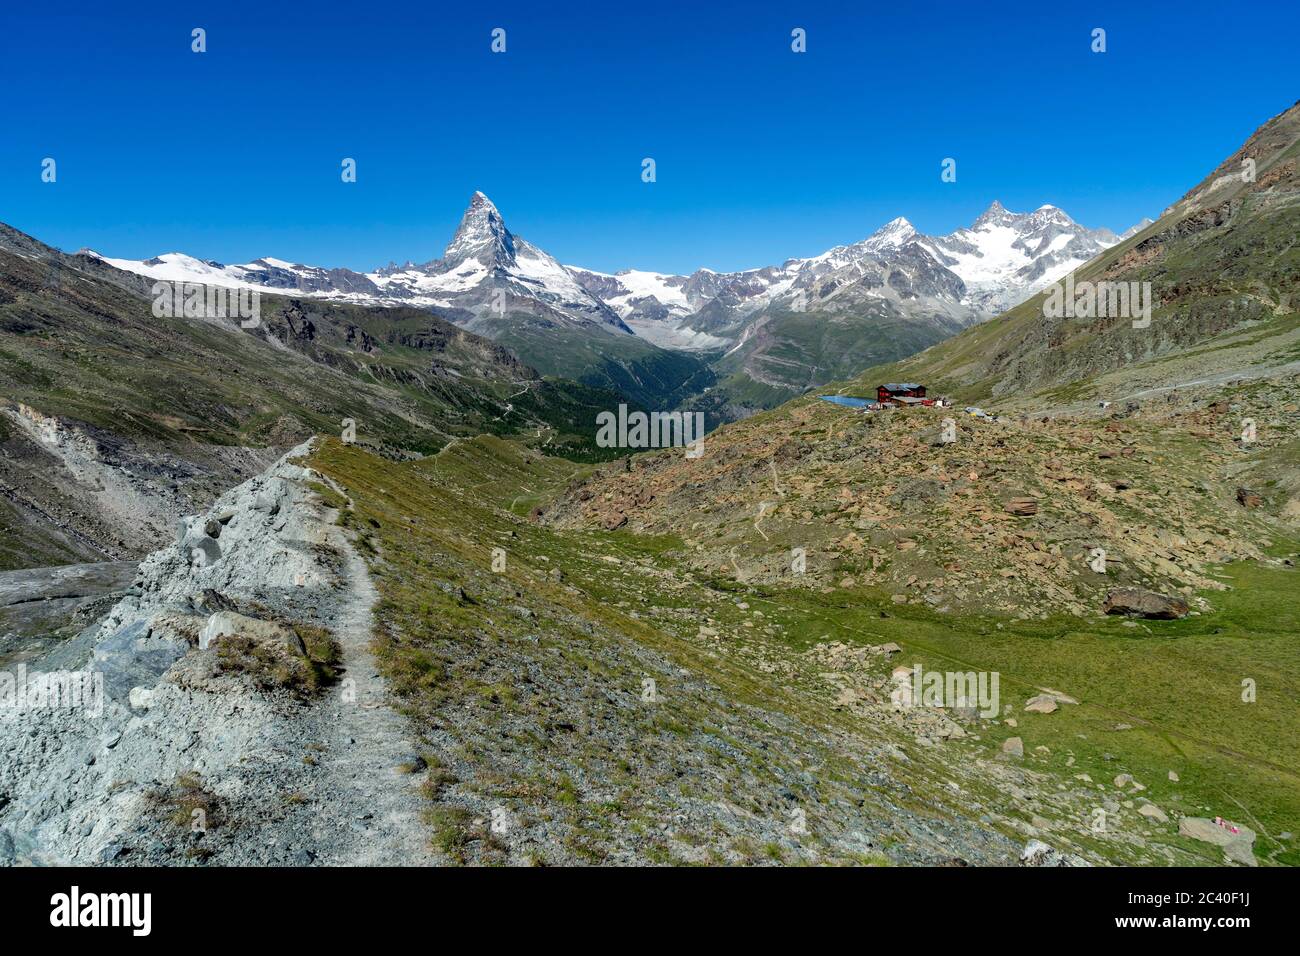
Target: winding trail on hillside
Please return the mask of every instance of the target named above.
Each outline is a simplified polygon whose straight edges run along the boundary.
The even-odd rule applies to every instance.
[[[401,771],[418,753],[409,741],[410,732],[405,719],[390,706],[387,687],[369,647],[373,629],[373,608],[379,597],[364,562],[340,527],[330,524],[330,541],[344,556],[344,592],[347,596],[333,628],[342,653],[343,676],[311,713],[323,746],[319,757],[322,774],[317,790],[322,796],[315,838],[318,864],[357,866],[419,866],[437,863],[431,849],[429,829],[420,817],[426,804],[417,787],[424,776]]]
[[[1231,369],[1203,377],[1161,385],[1152,385],[1108,400],[1112,406],[1129,401],[1154,397],[1185,389],[1225,385],[1236,381],[1247,382],[1300,374],[1300,360],[1286,363],[1263,366],[1251,366]],[[1084,413],[1097,414],[1097,402],[1091,400],[1050,407],[1035,414],[1056,418]]]

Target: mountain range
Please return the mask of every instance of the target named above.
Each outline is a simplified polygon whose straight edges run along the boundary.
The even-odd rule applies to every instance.
[[[499,210],[484,193],[476,191],[442,257],[422,263],[391,264],[367,273],[293,263],[269,256],[234,266],[174,252],[146,260],[113,259],[85,250],[112,266],[157,280],[204,283],[368,305],[419,307],[503,344],[544,373],[610,387],[647,406],[701,405],[722,420],[738,417],[874,363],[903,357],[1007,309],[1121,240],[1111,230],[1085,228],[1050,204],[1020,215],[995,202],[970,226],[940,237],[922,234],[900,217],[858,242],[764,268],[725,273],[702,268],[687,276],[626,269],[613,275],[565,264],[509,230]]]

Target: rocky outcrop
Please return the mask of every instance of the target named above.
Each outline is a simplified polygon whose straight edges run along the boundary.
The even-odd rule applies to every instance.
[[[1120,588],[1110,592],[1102,606],[1103,613],[1133,615],[1153,619],[1170,620],[1179,619],[1186,616],[1189,610],[1188,604],[1182,599],[1136,588]]]
[[[1169,403],[1160,413],[1115,417],[1115,412],[1019,421],[962,417],[956,441],[938,450],[930,443],[950,409],[915,408],[863,414],[816,400],[790,403],[772,418],[740,422],[712,432],[698,461],[676,453],[652,453],[603,466],[570,488],[540,516],[543,526],[623,528],[635,533],[680,535],[692,566],[734,576],[733,547],[747,579],[771,585],[877,588],[902,603],[1040,619],[1057,612],[1094,616],[1112,590],[1131,587],[1176,596],[1203,614],[1212,606],[1200,593],[1224,589],[1209,570],[1221,562],[1263,557],[1256,520],[1268,515],[1245,511],[1230,500],[1245,474],[1210,480],[1241,459],[1234,442],[1242,413]],[[1271,435],[1291,427],[1300,387],[1276,392],[1277,409],[1258,414]],[[1176,458],[1154,452],[1191,434],[1197,451]],[[1250,473],[1252,484],[1284,487],[1285,476]],[[1170,506],[1182,496],[1197,496],[1202,508],[1178,510]],[[795,573],[790,556],[792,547],[803,548],[807,565]]]
[[[1226,861],[1254,867],[1257,863],[1253,853],[1253,847],[1256,837],[1255,832],[1247,827],[1234,824],[1220,818],[1182,817],[1179,822],[1178,835],[1222,847]]]
[[[1006,503],[1004,510],[1009,514],[1019,516],[1032,516],[1038,514],[1038,503],[1037,499],[1030,497],[1018,497],[1012,499]]]
[[[1064,853],[1037,839],[1030,839],[1022,851],[1020,858],[1021,865],[1032,867],[1069,867],[1090,866],[1091,864],[1076,855]]]
[[[1250,509],[1261,507],[1264,502],[1263,496],[1260,492],[1244,487],[1239,487],[1236,491],[1236,501],[1245,508]]]
[[[18,862],[89,864],[216,862],[231,864],[295,864],[360,860],[402,819],[416,820],[414,792],[390,781],[389,745],[406,752],[399,725],[389,724],[367,750],[376,765],[331,772],[332,762],[367,762],[350,748],[384,712],[401,721],[377,700],[359,703],[358,683],[373,679],[373,664],[329,689],[327,698],[308,702],[223,666],[222,647],[237,637],[246,656],[276,668],[281,661],[262,650],[300,659],[306,650],[297,630],[346,631],[354,648],[369,639],[368,610],[373,597],[362,565],[307,482],[321,478],[293,460],[309,450],[304,444],[284,457],[267,472],[222,495],[209,513],[182,520],[177,543],[146,557],[130,592],[100,621],[32,666],[25,682],[35,687],[38,671],[72,681],[84,692],[75,700],[26,696],[24,706],[0,708],[0,795],[0,842]],[[422,862],[424,843],[404,832],[393,843],[390,862]],[[369,808],[409,797],[411,813],[386,813],[383,821],[361,823]],[[192,808],[203,808],[205,819],[189,819]]]

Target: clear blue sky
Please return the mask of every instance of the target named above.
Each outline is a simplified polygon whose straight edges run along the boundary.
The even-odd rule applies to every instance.
[[[439,256],[475,188],[494,199],[512,229],[567,262],[610,271],[626,267],[673,271],[754,267],[857,240],[898,214],[931,233],[966,225],[996,197],[1014,211],[1055,203],[1086,225],[1122,229],[1179,197],[1266,120],[1300,98],[1300,5],[1293,2],[870,2],[420,3],[9,3],[0,10],[0,56],[6,83],[0,120],[0,220],[67,250],[90,246],[107,255],[138,258],[176,250],[233,263],[263,255],[356,269]],[[39,182],[43,157],[58,160],[58,183]],[[358,183],[340,182],[342,158],[358,160]],[[190,30],[207,29],[208,53],[191,53]],[[807,29],[807,54],[789,50],[793,27]],[[1107,29],[1107,53],[1090,52],[1092,28]],[[507,30],[507,53],[489,51],[492,28]],[[957,183],[941,183],[940,162],[957,159]],[[656,159],[658,182],[641,182],[642,158]]]

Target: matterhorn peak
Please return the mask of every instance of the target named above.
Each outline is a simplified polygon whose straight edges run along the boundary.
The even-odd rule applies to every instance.
[[[445,250],[443,260],[450,264],[457,264],[471,258],[477,259],[486,266],[502,265],[507,266],[513,264],[515,257],[515,242],[496,206],[482,191],[475,191],[455,234]]]

